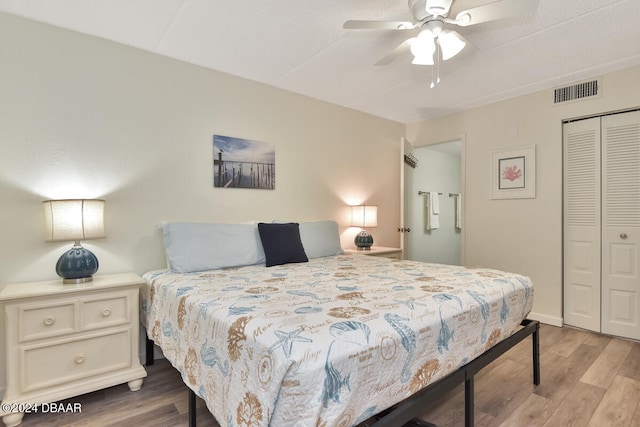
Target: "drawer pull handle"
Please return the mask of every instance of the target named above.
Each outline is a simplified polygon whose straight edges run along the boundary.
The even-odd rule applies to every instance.
[[[82,364],[85,360],[85,356],[81,354],[79,354],[75,356],[74,360],[76,364]]]
[[[50,326],[54,324],[55,322],[55,318],[53,317],[46,317],[43,322],[46,326]]]
[[[102,316],[104,317],[108,317],[111,313],[111,309],[107,308],[105,308],[102,312]]]

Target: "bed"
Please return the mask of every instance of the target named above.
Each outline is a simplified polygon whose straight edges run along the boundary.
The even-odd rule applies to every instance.
[[[231,263],[249,263],[202,270],[207,262],[195,260],[196,266],[181,267],[180,262],[193,263],[196,251],[180,259],[176,256],[189,251],[185,243],[195,239],[209,240],[214,235],[220,240],[219,228],[210,233],[163,230],[169,268],[147,272],[141,300],[141,317],[150,339],[161,347],[163,354],[181,374],[186,385],[203,400],[221,426],[354,426],[378,414],[388,415],[378,425],[399,426],[420,409],[420,405],[405,413],[387,410],[399,403],[411,408],[411,399],[443,386],[466,382],[467,410],[473,403],[473,374],[500,353],[532,333],[537,340],[537,327],[526,320],[533,301],[533,283],[525,276],[489,269],[476,269],[340,253],[339,245],[324,243],[319,251],[309,239],[319,237],[300,224],[298,238],[309,255],[307,261],[279,262],[268,268],[270,248],[263,240],[266,263],[252,263],[263,255],[244,251],[245,260],[237,260],[238,254],[228,254]],[[290,247],[289,241],[295,233],[286,236],[284,246]],[[338,226],[330,225],[332,240]],[[473,423],[472,409],[467,421]]]

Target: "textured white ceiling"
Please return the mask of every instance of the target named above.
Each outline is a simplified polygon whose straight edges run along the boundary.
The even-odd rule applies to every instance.
[[[409,123],[450,113],[640,64],[640,0],[539,0],[535,14],[456,29],[476,47],[440,65],[441,84],[430,90],[432,67],[412,65],[409,53],[387,66],[373,66],[375,62],[408,37],[404,32],[342,30],[343,22],[351,19],[412,20],[406,0],[40,0],[0,0],[1,11],[104,38],[348,107],[404,123]],[[458,11],[492,2],[488,0],[454,0],[451,16]]]

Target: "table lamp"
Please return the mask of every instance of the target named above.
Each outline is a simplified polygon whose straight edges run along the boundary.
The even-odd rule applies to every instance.
[[[43,202],[46,224],[46,242],[75,241],[74,246],[60,257],[56,265],[56,273],[63,278],[63,284],[91,282],[93,274],[98,270],[98,260],[92,252],[81,246],[80,241],[105,237],[103,214],[105,201],[96,199],[68,199],[64,200],[49,200]]]
[[[361,205],[359,206],[352,206],[352,217],[351,226],[363,228],[355,237],[354,242],[357,248],[365,250],[370,249],[373,243],[373,238],[371,234],[366,231],[365,227],[377,227],[377,214],[378,206]]]

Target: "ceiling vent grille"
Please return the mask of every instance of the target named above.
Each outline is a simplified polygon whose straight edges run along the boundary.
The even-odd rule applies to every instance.
[[[573,84],[568,86],[560,87],[554,89],[554,95],[553,103],[556,104],[572,101],[576,101],[585,98],[599,96],[601,88],[600,78]]]

